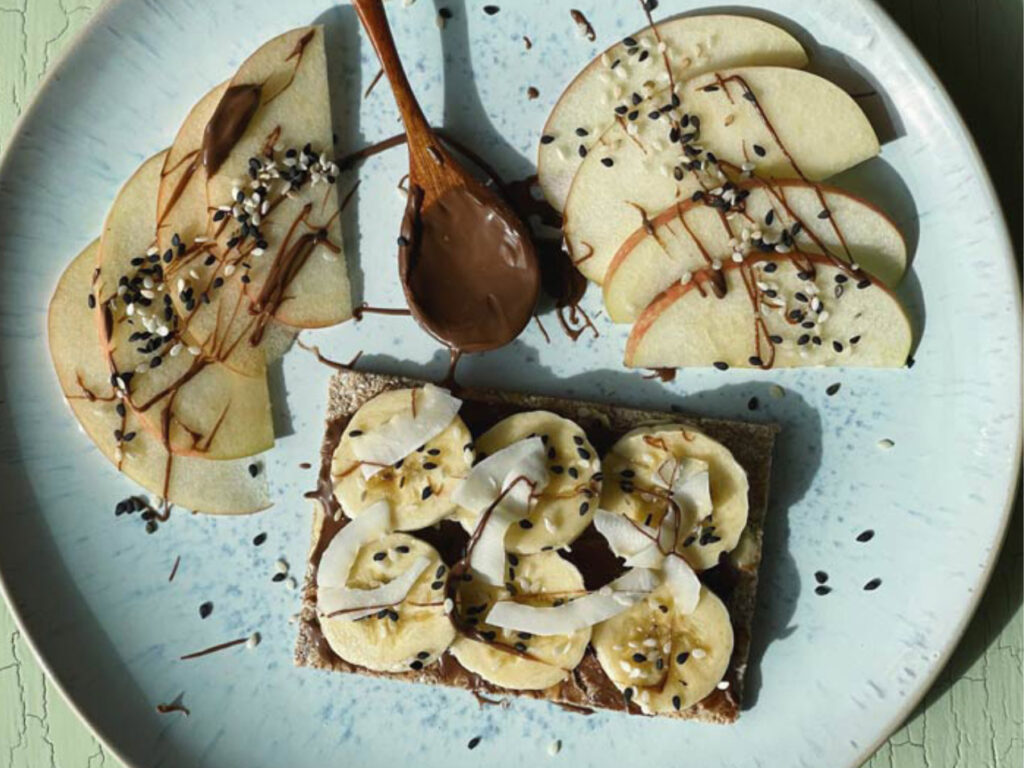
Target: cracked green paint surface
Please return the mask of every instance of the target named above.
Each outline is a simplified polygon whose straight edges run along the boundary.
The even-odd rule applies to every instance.
[[[1019,506],[992,582],[964,638],[946,669],[912,718],[882,746],[864,768],[1018,768],[1024,761],[1022,690],[1024,615],[1022,611],[1022,530]],[[1021,86],[1020,1],[1014,0],[883,0],[883,4],[912,36],[949,87],[980,144],[1003,199],[1016,245],[1020,249]],[[4,605],[0,605],[0,768],[91,768],[121,765],[93,738],[42,672]],[[0,0],[0,149],[16,119],[55,56],[92,13],[102,0]],[[1014,109],[1006,111],[1004,93],[1013,93]]]

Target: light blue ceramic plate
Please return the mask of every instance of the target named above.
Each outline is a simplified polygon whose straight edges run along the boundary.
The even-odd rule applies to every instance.
[[[675,764],[828,768],[855,765],[907,715],[950,653],[982,591],[1003,531],[1019,456],[1019,309],[1009,241],[994,196],[971,140],[935,78],[899,31],[868,0],[772,0],[770,14],[809,45],[816,67],[861,94],[885,142],[882,156],[838,180],[884,205],[904,228],[917,256],[902,291],[924,332],[913,369],[900,371],[683,372],[671,386],[643,379],[618,364],[625,333],[599,318],[601,338],[574,344],[556,333],[549,345],[534,328],[502,352],[467,360],[462,374],[472,383],[778,421],[785,429],[778,450],[748,699],[751,705],[734,728],[602,715],[583,718],[537,702],[481,710],[469,694],[295,669],[291,662],[298,595],[270,579],[281,556],[301,575],[308,538],[312,473],[298,464],[316,460],[328,371],[297,349],[274,377],[281,438],[266,460],[278,504],[256,517],[223,520],[180,513],[151,537],[137,518],[114,518],[113,504],[132,490],[79,432],[61,400],[45,347],[44,308],[59,272],[97,233],[114,192],[140,161],[167,144],[190,105],[262,41],[291,27],[319,20],[331,24],[341,89],[361,93],[378,67],[351,11],[324,0],[257,2],[250,0],[115,0],[104,7],[45,84],[10,144],[0,172],[0,488],[0,564],[9,600],[47,668],[100,736],[131,766],[321,766],[470,765],[518,766],[546,758],[547,744],[561,738],[565,764],[607,766]],[[442,35],[430,0],[405,8],[389,2],[399,46],[426,112],[512,177],[527,175],[541,123],[569,77],[601,48],[641,25],[634,0],[575,0],[599,33],[595,44],[578,37],[566,1],[506,0],[498,16],[486,16],[481,3],[446,0],[455,17]],[[400,149],[365,164],[349,245],[366,298],[379,305],[398,305],[394,239],[402,203],[394,190],[406,159]],[[378,317],[306,337],[339,359],[363,349],[366,367],[441,376],[445,361],[435,344],[407,319]],[[353,148],[398,130],[392,98],[383,84],[341,126],[342,143]],[[184,663],[179,655],[258,630],[263,643]],[[154,706],[183,693],[193,717],[155,715]],[[690,0],[661,0],[662,15],[697,9]],[[828,571],[832,594],[816,597],[814,572]],[[207,599],[216,607],[204,622],[196,610]],[[596,315],[600,297],[592,290],[585,305]],[[868,544],[855,541],[866,528],[877,532]],[[167,577],[178,555],[182,564],[173,584]],[[528,84],[541,90],[539,100],[525,99]],[[786,388],[784,399],[770,396],[772,383]],[[261,530],[269,534],[262,548],[250,543]],[[871,593],[861,587],[877,576],[882,586]]]

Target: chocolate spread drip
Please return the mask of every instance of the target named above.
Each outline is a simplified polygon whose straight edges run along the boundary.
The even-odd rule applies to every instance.
[[[231,86],[226,90],[204,130],[201,153],[201,160],[209,175],[213,176],[221,166],[245,130],[260,104],[262,87],[258,84]]]
[[[532,243],[493,203],[484,200],[469,187],[454,187],[447,190],[429,207],[423,209],[423,191],[412,184],[399,238],[399,269],[404,291],[413,315],[426,330],[448,347],[467,353],[484,351],[505,345],[517,337],[531,318],[540,284],[540,277]]]

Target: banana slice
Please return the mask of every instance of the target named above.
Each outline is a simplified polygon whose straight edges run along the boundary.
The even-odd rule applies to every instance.
[[[476,578],[459,584],[455,609],[460,622],[474,629],[471,637],[461,633],[451,646],[451,652],[464,667],[496,686],[520,690],[541,690],[560,683],[582,659],[591,636],[591,627],[563,635],[534,636],[529,633],[499,628],[484,623],[483,618],[497,601],[512,599],[532,605],[551,606],[584,593],[584,582],[578,570],[553,551],[515,557],[510,554],[508,580],[504,588],[491,586]]]
[[[531,500],[532,506],[527,516],[508,531],[504,542],[508,551],[520,554],[530,554],[566,546],[576,539],[590,523],[601,489],[599,457],[583,430],[573,422],[548,411],[533,411],[513,415],[496,424],[476,441],[478,458],[482,459],[510,445],[530,437],[539,436],[546,446],[548,482]],[[476,529],[477,515],[460,508],[453,517],[471,534]]]
[[[701,588],[699,601],[691,613],[683,613],[675,603],[669,585],[663,585],[645,599],[624,612],[596,626],[593,631],[592,641],[599,663],[615,685],[646,714],[674,713],[693,706],[715,690],[726,673],[732,653],[734,638],[728,611],[719,598],[705,587]]]
[[[367,455],[358,443],[375,433],[379,436],[389,433],[389,426],[406,426],[415,431],[412,422],[414,397],[416,402],[415,420],[429,420],[432,414],[423,412],[425,405],[431,408],[430,390],[416,388],[385,392],[364,404],[353,416],[335,452],[332,462],[332,476],[335,494],[346,515],[356,517],[369,506],[385,500],[391,505],[393,529],[398,530],[417,530],[433,524],[453,512],[456,508],[450,497],[460,479],[468,473],[475,457],[471,433],[458,415],[450,415],[455,405],[439,405],[447,408],[434,423],[434,427],[420,433],[424,442],[406,455],[404,449],[396,449],[400,457],[387,467],[372,466],[358,457]],[[450,417],[447,427],[435,428]]]
[[[745,471],[723,445],[690,427],[677,424],[638,428],[623,436],[604,458],[605,473],[600,508],[629,517],[635,523],[660,529],[672,503],[679,508],[681,521],[674,534],[675,549],[697,572],[717,565],[721,553],[731,551],[737,544],[746,525],[748,512],[748,483]]]
[[[334,652],[344,660],[367,669],[385,672],[404,672],[421,669],[439,658],[455,638],[455,629],[443,606],[445,568],[437,551],[426,543],[406,534],[392,533],[361,546],[343,586],[363,590],[374,589],[402,578],[422,557],[428,561],[402,601],[356,621],[337,615],[321,615],[320,624],[325,638]]]

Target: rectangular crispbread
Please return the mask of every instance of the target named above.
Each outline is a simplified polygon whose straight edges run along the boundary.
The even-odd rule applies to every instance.
[[[695,427],[728,447],[747,473],[749,484],[749,514],[746,534],[728,562],[702,574],[702,580],[725,601],[732,619],[735,637],[734,651],[725,678],[729,683],[727,690],[716,690],[696,706],[669,716],[718,723],[734,722],[739,716],[752,626],[774,440],[778,430],[777,425],[701,418],[562,398],[463,387],[457,394],[476,416],[466,421],[474,436],[513,412],[542,409],[551,411],[577,422],[602,454],[620,436],[637,427],[661,423],[681,423]],[[582,712],[604,709],[640,714],[638,707],[611,689],[592,648],[565,682],[542,691],[513,691],[495,687],[465,669],[447,652],[439,662],[416,672],[378,673],[347,663],[332,652],[320,634],[315,612],[315,565],[310,563],[307,570],[295,657],[296,665],[429,684],[439,684],[465,689],[481,700],[519,696],[548,700],[564,708]],[[421,385],[425,382],[400,377],[343,370],[331,379],[327,412],[328,433],[345,423],[364,403],[384,391]],[[320,504],[315,504],[312,551],[316,549],[324,513]],[[330,465],[332,449],[329,438],[324,444],[322,459]],[[591,526],[581,537],[596,536]],[[489,423],[481,423],[480,413],[488,414]]]

